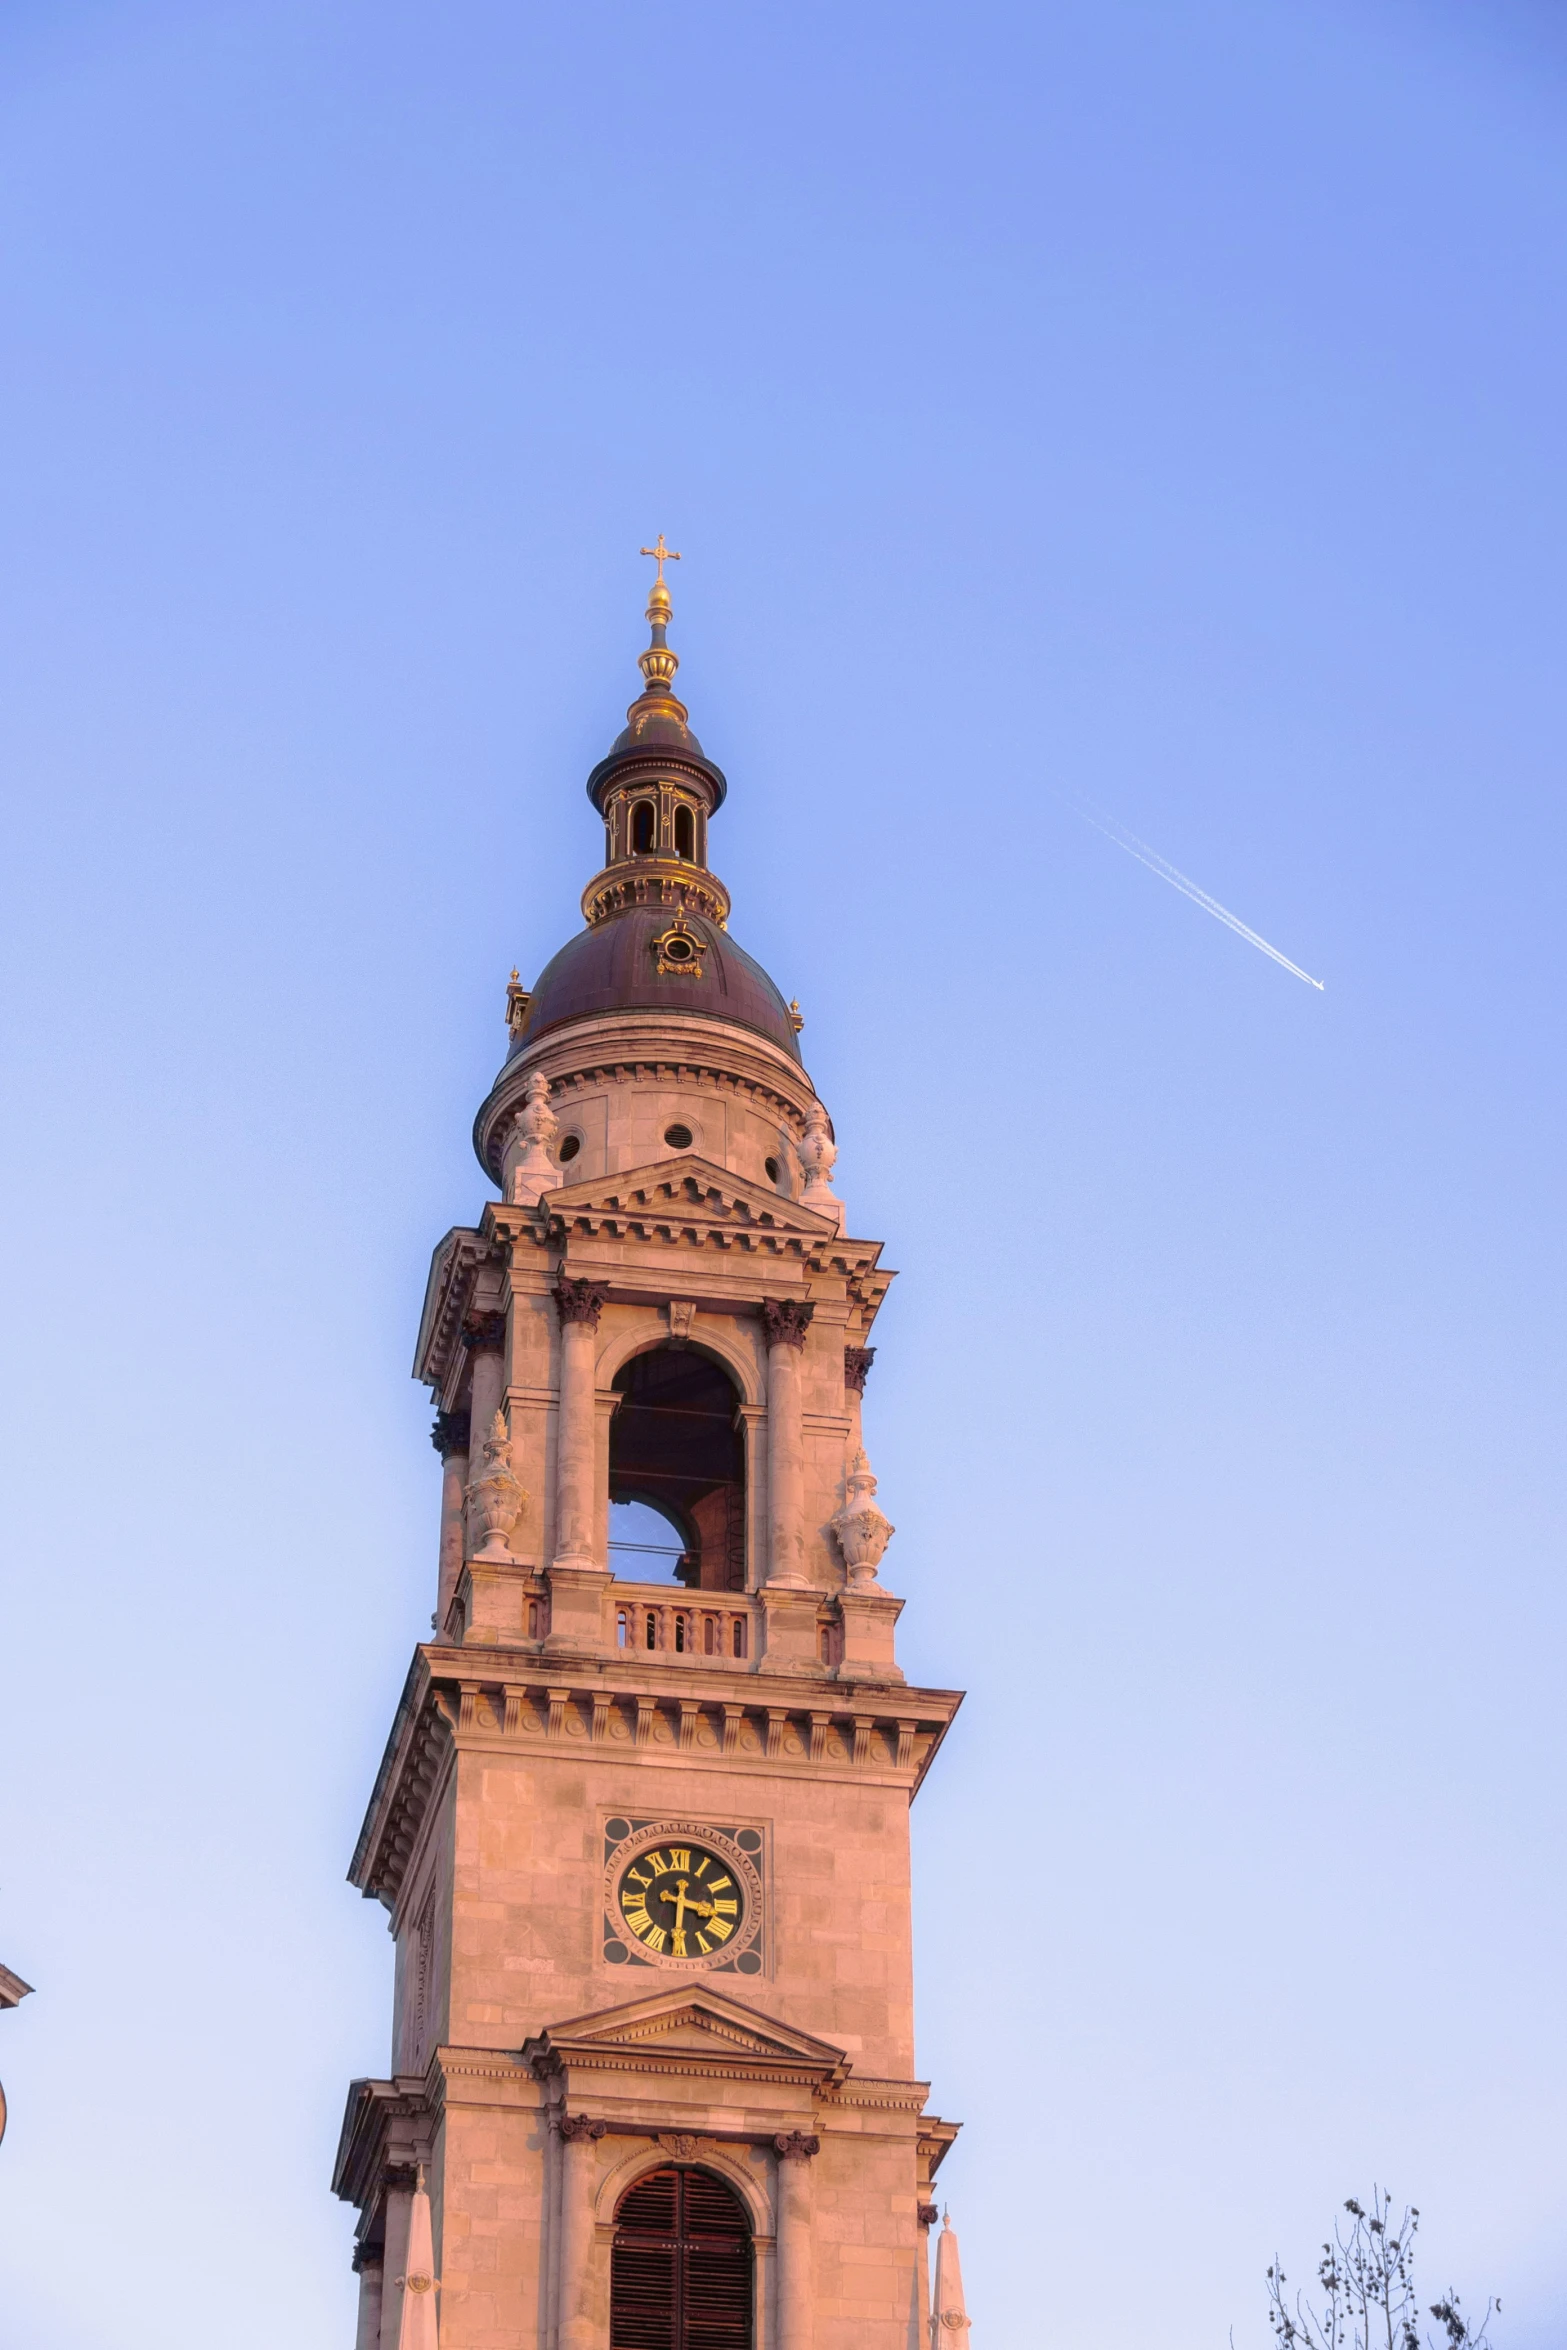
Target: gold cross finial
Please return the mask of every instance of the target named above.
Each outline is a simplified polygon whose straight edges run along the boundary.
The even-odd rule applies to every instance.
[[[658,565],[656,584],[664,585],[664,564],[666,560],[681,560],[679,551],[668,549],[661,531],[653,548],[644,547],[640,549],[641,555],[655,559]]]

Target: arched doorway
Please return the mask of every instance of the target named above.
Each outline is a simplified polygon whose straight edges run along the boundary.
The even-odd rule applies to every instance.
[[[696,1348],[665,1345],[634,1356],[616,1375],[612,1386],[622,1398],[610,1425],[609,1496],[611,1502],[641,1502],[660,1512],[676,1532],[685,1550],[674,1571],[678,1580],[692,1588],[735,1592],[745,1589],[745,1456],[735,1387],[724,1369]]]
[[[628,2190],[617,2208],[611,2267],[611,2350],[749,2350],[752,2336],[753,2270],[750,2224],[743,2205],[729,2186],[709,2171],[671,2166],[644,2177]]]

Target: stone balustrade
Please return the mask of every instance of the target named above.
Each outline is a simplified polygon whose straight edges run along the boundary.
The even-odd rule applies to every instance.
[[[748,1665],[758,1657],[760,1629],[755,1601],[741,1594],[671,1592],[667,1585],[637,1585],[616,1580],[611,1596],[614,1604],[614,1637],[617,1650],[656,1656],[660,1663]]]

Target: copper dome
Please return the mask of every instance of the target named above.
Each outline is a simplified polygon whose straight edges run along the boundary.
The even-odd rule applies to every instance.
[[[688,910],[680,919],[698,953],[699,974],[685,968],[663,969],[657,943],[671,928],[672,908],[633,906],[576,934],[548,963],[532,991],[526,1019],[515,1036],[508,1061],[548,1032],[569,1022],[635,1009],[689,1014],[728,1022],[756,1031],[800,1062],[798,1035],[788,1005],[766,972],[718,925]]]

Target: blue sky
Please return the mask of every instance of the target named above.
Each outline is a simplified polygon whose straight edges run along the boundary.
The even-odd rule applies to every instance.
[[[1379,2181],[1424,2209],[1427,2282],[1504,2298],[1503,2350],[1546,2350],[1564,2328],[1562,1035],[1567,33],[1546,7],[1404,0],[793,7],[12,4],[0,34],[0,722],[8,1573],[0,1956],[40,1988],[0,2029],[13,2126],[0,2158],[0,2338],[22,2350],[188,2350],[350,2340],[349,2215],[326,2190],[346,2079],[385,2065],[390,1946],[342,1875],[433,1572],[437,1467],[407,1366],[430,1245],[484,1199],[467,1125],[500,1055],[506,971],[532,975],[570,930],[600,839],[581,787],[635,688],[646,539],[671,539],[682,690],[732,793],[711,841],[741,939],[801,1003],[853,1220],[900,1266],[867,1405],[910,1671],[972,1693],[916,1815],[921,2063],[964,2135],[945,2170],[981,2348],[1263,2350],[1267,2261],[1304,2271],[1337,2203]],[[1108,810],[1327,984],[1318,996],[1118,852],[1072,808]]]

